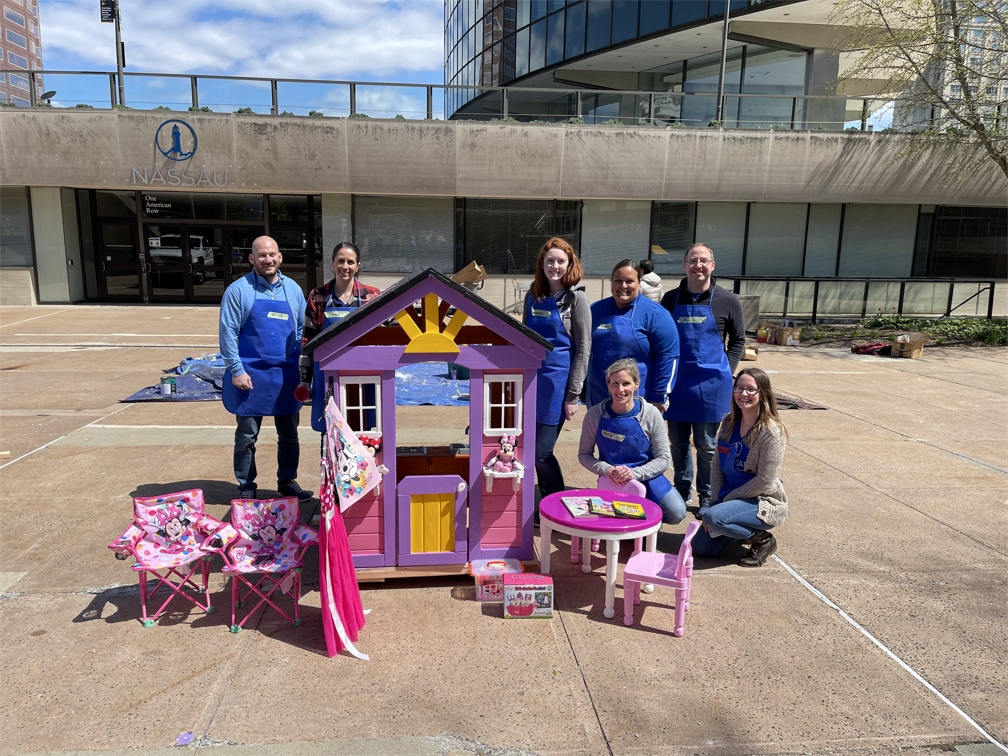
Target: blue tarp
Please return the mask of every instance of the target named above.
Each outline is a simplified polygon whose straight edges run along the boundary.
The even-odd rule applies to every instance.
[[[444,363],[420,363],[396,370],[396,404],[403,406],[432,405],[437,406],[467,406],[469,402],[470,382],[466,380],[453,379],[449,374],[448,364]]]
[[[166,401],[178,402],[197,401],[221,401],[221,391],[212,383],[205,381],[194,374],[181,374],[176,376],[176,394],[162,395],[160,391],[160,385],[144,388],[122,401],[127,402]]]

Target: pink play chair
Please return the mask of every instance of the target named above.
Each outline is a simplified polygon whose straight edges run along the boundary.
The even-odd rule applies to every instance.
[[[647,583],[669,587],[675,589],[675,623],[673,634],[678,637],[683,636],[685,615],[689,607],[693,562],[691,541],[702,525],[697,521],[693,521],[687,528],[683,542],[678,554],[668,554],[639,551],[631,556],[626,565],[623,576],[624,594],[624,622],[628,627],[633,624],[634,606],[640,603],[640,586]]]
[[[207,613],[213,612],[208,589],[209,564],[213,554],[220,552],[226,544],[226,524],[205,514],[203,493],[199,488],[160,496],[134,498],[134,522],[126,531],[108,546],[121,561],[133,556],[137,562],[131,568],[138,573],[142,611],[143,627],[151,627],[164,612],[174,597],[182,598]],[[147,603],[163,585],[172,593],[150,618],[147,613]],[[204,604],[182,590],[187,585],[205,600]],[[198,588],[192,581],[199,568],[202,582]],[[158,579],[153,589],[148,591],[148,575]]]
[[[623,485],[619,485],[604,475],[598,478],[596,489],[617,491],[646,499],[646,490],[643,484],[634,479]],[[580,537],[572,535],[571,544],[571,562],[577,564],[580,545]],[[591,549],[594,553],[600,551],[600,539],[593,539]],[[640,551],[641,547],[640,539],[635,540],[635,549]]]
[[[301,576],[305,552],[319,540],[316,529],[299,523],[299,504],[297,496],[264,500],[232,500],[230,531],[234,534],[225,553],[225,564],[221,572],[231,576],[232,603],[231,633],[238,633],[249,618],[266,602],[295,626],[300,626],[299,605],[301,590]],[[293,617],[278,606],[274,599],[277,589],[292,595],[294,603]],[[236,621],[236,608],[242,606],[254,594],[260,599],[240,623]]]

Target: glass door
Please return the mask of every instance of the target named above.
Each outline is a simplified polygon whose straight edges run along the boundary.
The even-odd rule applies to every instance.
[[[224,230],[223,226],[199,225],[191,225],[186,227],[189,249],[189,257],[191,268],[191,297],[189,301],[200,303],[209,303],[220,304],[225,290],[231,279],[229,260],[225,259]]]
[[[99,238],[100,250],[98,269],[103,300],[108,301],[137,302],[143,301],[143,293],[141,283],[140,257],[136,238],[137,228],[135,223],[101,222]]]
[[[146,260],[148,268],[148,282],[150,302],[190,302],[192,287],[192,267],[188,240],[185,227],[180,224],[167,224],[158,223],[144,225]]]

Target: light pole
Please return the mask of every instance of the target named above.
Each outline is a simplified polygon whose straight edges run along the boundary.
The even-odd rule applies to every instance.
[[[723,29],[718,84],[716,111],[716,120],[723,126],[723,116],[724,84],[726,64],[726,52],[728,37],[728,30],[731,0],[725,0],[724,20]]]
[[[115,0],[115,27],[117,62],[118,86],[118,96],[120,105],[125,106],[124,83],[124,76],[123,71],[125,64],[125,57],[123,44],[121,38],[120,0]]]

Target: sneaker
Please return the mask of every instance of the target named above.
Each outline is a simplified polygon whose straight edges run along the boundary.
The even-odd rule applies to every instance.
[[[296,481],[290,481],[278,484],[278,492],[283,496],[296,496],[300,502],[306,502],[312,499],[314,492],[308,490],[302,489]]]
[[[711,506],[711,502],[709,498],[702,498],[698,509],[695,514],[696,520],[702,520],[704,516]]]
[[[251,486],[253,487],[243,488],[239,487],[239,499],[246,500],[251,500],[256,499],[257,495],[257,486]]]

